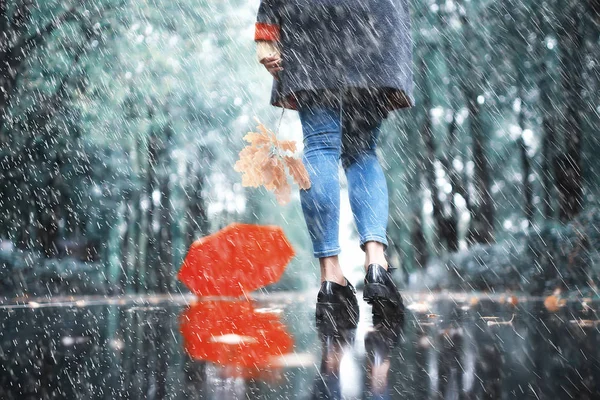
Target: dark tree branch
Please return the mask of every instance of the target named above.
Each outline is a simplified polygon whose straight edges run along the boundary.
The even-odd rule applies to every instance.
[[[6,0],[0,0],[0,62],[2,62],[6,57],[7,52],[9,48],[9,36],[8,27],[7,2]]]
[[[8,25],[7,6],[7,0],[0,0],[0,35],[6,35],[6,30]]]
[[[58,28],[64,23],[76,19],[79,15],[75,7],[73,7],[66,11],[59,16],[55,18],[40,30],[31,36],[22,40],[13,47],[12,54],[22,54],[23,58],[26,58],[29,52],[34,48],[41,43]]]
[[[22,0],[15,10],[12,17],[11,22],[11,33],[18,36],[25,33],[31,14],[30,9],[32,5],[32,0]]]

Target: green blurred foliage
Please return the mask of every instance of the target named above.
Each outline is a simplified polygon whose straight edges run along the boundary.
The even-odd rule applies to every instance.
[[[0,1],[0,60],[0,183],[0,277],[5,295],[30,294],[155,292],[181,290],[174,276],[190,242],[235,221],[282,225],[298,253],[281,282],[267,290],[301,290],[316,285],[318,272],[296,194],[289,206],[279,207],[270,193],[242,188],[239,175],[232,170],[245,133],[254,127],[254,115],[274,130],[278,125],[280,110],[268,106],[271,81],[267,72],[256,62],[252,37],[257,1],[123,0],[46,1]],[[407,275],[452,256],[455,249],[474,256],[488,245],[505,252],[540,233],[569,228],[562,211],[566,205],[558,162],[576,153],[584,181],[572,187],[572,198],[590,210],[598,198],[598,96],[598,18],[594,3],[548,0],[543,2],[419,0],[412,4],[416,107],[393,113],[385,124],[380,149],[390,188],[389,259]],[[523,278],[548,269],[540,243],[530,244],[542,266],[522,265],[512,271]],[[302,137],[295,114],[287,112],[280,130],[281,136],[298,140]],[[586,254],[577,265],[593,265],[590,250]],[[571,242],[557,239],[553,250]],[[343,268],[360,268],[361,260]],[[580,267],[557,264],[558,270]],[[482,281],[477,271],[471,278]]]

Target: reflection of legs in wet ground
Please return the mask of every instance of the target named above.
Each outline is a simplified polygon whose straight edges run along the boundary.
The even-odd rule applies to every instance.
[[[476,367],[476,375],[481,381],[480,387],[477,388],[479,393],[475,393],[481,395],[486,399],[492,399],[501,398],[502,394],[502,370],[504,366],[504,351],[499,347],[502,345],[497,342],[498,337],[494,335],[495,331],[481,333],[477,338],[478,351]]]
[[[334,334],[328,332],[323,329],[318,329],[319,337],[322,347],[322,355],[320,369],[314,381],[311,399],[341,399],[340,370],[340,363],[345,351],[351,347],[354,341],[355,329],[343,330],[339,330]]]
[[[440,337],[440,347],[441,349],[438,360],[438,397],[443,400],[449,396],[453,398],[465,399],[466,395],[463,390],[463,377],[464,369],[461,364],[463,344],[463,339],[462,328],[458,327],[450,327],[442,331]],[[458,396],[450,396],[448,392],[451,390],[455,391]]]
[[[374,330],[367,333],[365,337],[365,347],[367,355],[368,387],[372,399],[390,399],[388,377],[391,360],[391,353],[398,343],[402,332],[403,321],[399,320],[374,320]]]
[[[420,325],[419,326],[416,331],[414,343],[415,343],[415,373],[411,382],[416,400],[429,400],[430,376],[428,369],[428,354],[431,349],[431,342],[428,336],[428,327]]]

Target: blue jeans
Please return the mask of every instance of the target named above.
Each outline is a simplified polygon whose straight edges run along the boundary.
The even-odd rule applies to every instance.
[[[337,255],[341,250],[339,244],[339,228],[340,198],[339,165],[340,159],[347,178],[350,204],[359,235],[361,250],[367,241],[376,241],[387,247],[386,230],[388,218],[388,192],[386,180],[376,154],[376,143],[384,116],[379,112],[377,107],[370,101],[361,101],[343,96],[337,101],[319,101],[315,99],[302,101],[297,105],[304,135],[304,151],[303,160],[311,181],[311,188],[307,190],[300,190],[301,203],[304,216],[313,245],[314,257],[319,258]]]

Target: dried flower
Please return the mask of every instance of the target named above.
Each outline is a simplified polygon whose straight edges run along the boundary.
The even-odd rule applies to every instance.
[[[234,167],[235,171],[242,173],[242,185],[246,187],[258,187],[262,185],[267,189],[274,192],[279,203],[284,205],[289,202],[291,189],[286,172],[286,167],[289,174],[295,182],[302,189],[309,189],[311,185],[307,171],[301,160],[292,155],[296,150],[296,143],[292,141],[283,141],[278,139],[275,134],[257,120],[259,132],[250,132],[243,138],[250,144],[240,151],[239,158]]]

